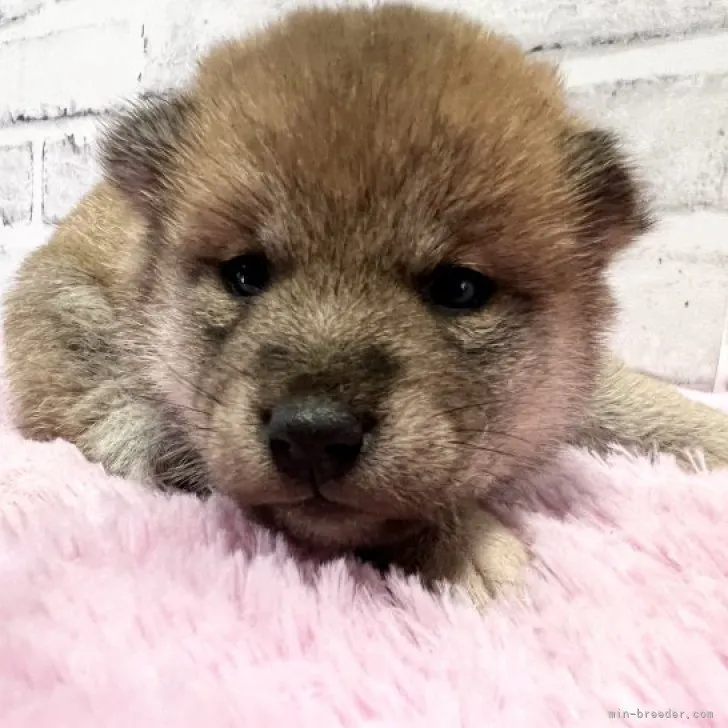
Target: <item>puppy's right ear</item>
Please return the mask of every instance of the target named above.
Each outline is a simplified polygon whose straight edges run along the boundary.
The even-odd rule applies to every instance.
[[[162,214],[166,182],[178,159],[189,119],[193,111],[193,103],[182,95],[164,97],[144,96],[129,108],[119,113],[106,127],[101,147],[101,163],[106,179],[128,198],[138,211],[150,219]]]

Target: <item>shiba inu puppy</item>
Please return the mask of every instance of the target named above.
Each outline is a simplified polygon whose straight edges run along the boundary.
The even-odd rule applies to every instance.
[[[568,109],[556,71],[522,53],[517,46],[457,14],[385,4],[373,9],[299,10],[254,36],[223,44],[202,61],[192,83],[166,98],[143,98],[109,125],[100,153],[106,176],[62,223],[49,243],[28,258],[5,302],[7,365],[20,430],[35,439],[66,438],[110,472],[165,487],[224,491],[252,517],[324,556],[348,552],[421,575],[428,584],[444,579],[464,586],[479,605],[503,584],[515,583],[527,556],[521,543],[478,504],[483,493],[544,464],[566,443],[604,450],[616,443],[640,452],[703,450],[710,465],[728,464],[728,419],[625,367],[606,354],[604,339],[614,309],[604,274],[615,255],[649,227],[649,217],[630,166],[612,135],[589,126]]]

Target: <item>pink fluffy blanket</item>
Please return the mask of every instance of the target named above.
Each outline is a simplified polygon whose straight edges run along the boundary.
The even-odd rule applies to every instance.
[[[566,452],[556,467],[507,495],[500,502],[536,552],[525,597],[503,598],[482,618],[456,597],[428,595],[415,583],[393,576],[385,580],[353,562],[342,561],[319,568],[295,562],[283,543],[249,524],[221,497],[203,503],[184,495],[167,497],[107,476],[66,443],[41,444],[24,441],[9,426],[5,392],[0,384],[0,724],[2,728],[316,727],[473,727],[728,726],[728,473],[685,475],[667,457],[656,465],[615,455],[607,463],[580,452]]]

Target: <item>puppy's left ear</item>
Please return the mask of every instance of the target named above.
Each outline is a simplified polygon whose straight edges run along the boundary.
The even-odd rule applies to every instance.
[[[631,244],[636,237],[648,231],[653,226],[647,204],[630,162],[622,151],[616,136],[603,130],[576,131],[566,137],[566,160],[568,172],[580,216],[579,233],[582,240],[592,253],[604,261],[610,260],[615,253]]]
[[[117,115],[107,124],[101,147],[101,163],[107,180],[128,199],[137,210],[148,219],[153,219],[163,214],[168,180],[179,159],[186,129],[194,109],[191,100],[180,93],[169,96],[145,96]]]

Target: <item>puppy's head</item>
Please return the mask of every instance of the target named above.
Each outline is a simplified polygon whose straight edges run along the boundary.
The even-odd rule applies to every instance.
[[[491,482],[516,475],[562,442],[593,385],[600,338],[612,309],[603,276],[610,259],[648,224],[629,171],[610,135],[586,127],[566,109],[558,80],[550,69],[524,57],[515,46],[454,15],[390,5],[373,10],[303,11],[245,42],[225,44],[204,61],[191,88],[172,98],[143,102],[117,121],[105,143],[106,174],[147,223],[146,260],[141,276],[150,356],[149,373],[167,404],[178,412],[218,487],[294,537],[321,547],[344,548],[375,544],[405,532],[409,523],[436,522]]]

